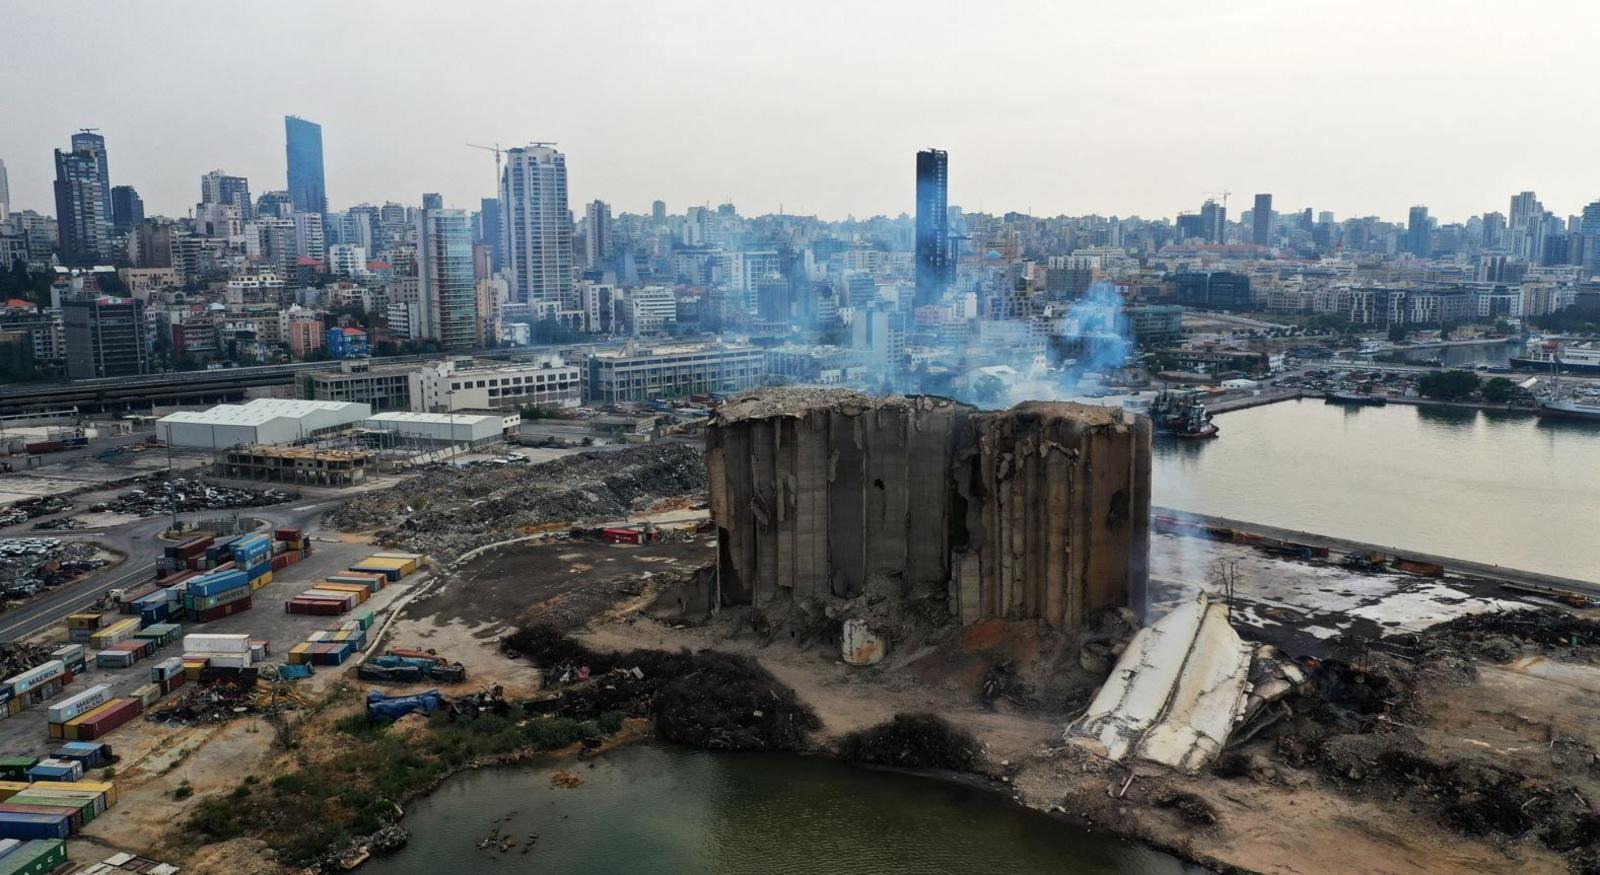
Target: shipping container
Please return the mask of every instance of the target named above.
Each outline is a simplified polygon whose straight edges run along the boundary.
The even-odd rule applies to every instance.
[[[374,613],[372,609],[367,608],[359,610],[352,614],[352,621],[358,623],[362,629],[370,629],[374,621]]]
[[[37,758],[26,756],[8,756],[0,758],[0,779],[8,781],[26,781],[26,771],[38,762]]]
[[[160,699],[162,692],[158,684],[150,683],[141,686],[132,691],[131,696],[139,699],[144,709],[148,709]]]
[[[147,627],[134,635],[136,640],[149,640],[154,642],[158,648],[172,643],[182,636],[182,625],[170,623],[158,623]]]
[[[51,660],[5,680],[3,684],[8,687],[18,696],[28,692],[35,687],[63,675],[66,669],[64,663],[60,660]]]
[[[83,766],[81,762],[66,760],[51,760],[42,761],[29,769],[27,773],[28,780],[36,782],[45,781],[77,781],[83,777]]]
[[[66,800],[51,800],[47,798],[32,797],[18,801],[8,801],[0,804],[0,812],[38,814],[68,817],[70,833],[75,834],[80,831],[85,823],[82,805],[78,805]],[[40,804],[48,801],[54,804]]]
[[[83,763],[84,769],[95,769],[107,764],[109,757],[109,748],[101,742],[88,742],[68,741],[52,754],[58,758],[76,760]]]
[[[165,695],[182,686],[186,683],[186,675],[181,671],[176,675],[156,681],[156,683],[160,689],[162,694]]]
[[[107,703],[111,697],[111,687],[107,684],[98,684],[72,696],[50,705],[47,711],[47,722],[65,722]]]
[[[251,609],[252,601],[249,597],[241,600],[206,610],[189,612],[185,615],[191,623],[204,623],[216,621],[225,617]]]
[[[218,633],[197,633],[184,636],[184,653],[197,652],[214,653],[212,652],[248,652],[250,645],[250,636],[245,633],[230,634]]]
[[[303,536],[302,530],[297,528],[277,528],[273,534],[275,540],[288,542],[301,540]]]
[[[425,554],[417,553],[394,551],[386,551],[374,554],[374,558],[410,560],[414,564],[414,569],[422,569],[428,567],[428,559]]]
[[[136,614],[138,609],[137,604],[139,600],[163,588],[161,585],[151,582],[149,583],[141,583],[123,595],[122,601],[119,607],[120,614]]]
[[[186,611],[194,612],[210,610],[228,604],[249,598],[252,591],[248,584],[228,589],[205,596],[191,594],[184,596],[184,607]]]
[[[82,644],[68,644],[51,652],[52,658],[62,661],[65,669],[79,674],[86,669],[86,658],[87,652]]]
[[[294,598],[284,604],[286,612],[292,614],[322,616],[336,616],[345,612],[347,604],[330,600]]]
[[[309,643],[301,643],[293,646],[289,651],[286,657],[287,664],[298,665],[310,664],[311,660],[311,648],[313,646]]]
[[[96,649],[103,649],[108,646],[131,638],[141,627],[139,620],[135,619],[123,619],[102,628],[91,637],[90,644]]]
[[[398,565],[389,564],[389,560],[372,560],[354,564],[348,570],[383,574],[391,582],[398,581],[402,576]]]
[[[66,839],[71,833],[71,818],[65,814],[36,814],[7,812],[0,814],[0,837],[29,840],[36,839]],[[4,858],[0,858],[0,872],[4,872]]]
[[[174,656],[162,660],[151,667],[151,681],[158,681],[181,675],[183,671],[183,658]]]
[[[65,842],[58,839],[29,840],[15,850],[0,859],[0,875],[41,875],[52,872],[66,863],[67,855]]]
[[[190,597],[206,597],[228,590],[248,586],[248,579],[246,573],[237,569],[215,572],[188,581],[186,595]]]
[[[71,740],[95,740],[137,717],[142,713],[143,707],[141,701],[135,697],[114,700],[106,711],[97,711],[66,724],[66,737]]]
[[[170,545],[165,548],[165,556],[186,559],[198,555],[204,554],[209,547],[214,543],[214,536],[199,536],[176,545]]]
[[[81,612],[67,615],[68,629],[79,629],[96,630],[101,627],[104,615],[98,612]]]
[[[256,591],[272,582],[273,578],[270,568],[263,566],[263,572],[250,579],[249,587],[252,591]]]
[[[207,666],[211,668],[219,668],[240,669],[247,668],[254,664],[250,652],[226,652],[195,654],[190,656],[203,657],[207,662]]]
[[[373,593],[380,591],[388,585],[387,575],[372,573],[347,572],[327,576],[329,582],[364,585]]]

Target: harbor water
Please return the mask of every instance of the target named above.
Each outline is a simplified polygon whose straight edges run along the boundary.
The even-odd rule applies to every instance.
[[[1196,875],[1204,871],[1170,856],[1021,809],[983,791],[931,778],[854,768],[831,760],[791,755],[712,753],[666,745],[642,744],[615,750],[592,761],[564,764],[582,783],[571,788],[552,785],[555,767],[486,769],[458,776],[415,805],[404,820],[413,837],[401,852],[362,867],[373,875],[430,875],[472,871],[590,873],[947,873],[994,872],[1075,875]],[[503,818],[498,833],[517,842],[506,850],[478,847]],[[530,834],[538,838],[526,854]]]
[[[1305,398],[1217,415],[1221,436],[1211,441],[1157,441],[1152,489],[1158,505],[1380,545],[1585,580],[1600,581],[1600,423],[1560,422],[1516,414],[1393,404],[1383,407],[1347,407]]]

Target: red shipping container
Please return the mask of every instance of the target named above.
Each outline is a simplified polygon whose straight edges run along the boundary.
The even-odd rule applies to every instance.
[[[93,722],[86,721],[78,725],[78,740],[96,740],[137,717],[142,713],[142,702],[136,698],[129,698],[116,701],[112,707],[100,713]]]
[[[270,565],[272,571],[276,572],[284,569],[288,564],[288,554],[281,554],[272,558]]]
[[[185,676],[181,671],[172,677],[162,680],[156,682],[163,695],[167,694],[179,687],[183,686],[185,680]]]
[[[252,599],[248,597],[243,599],[203,611],[198,613],[199,622],[211,622],[222,618],[251,608]]]
[[[302,530],[295,528],[279,528],[274,531],[274,539],[280,541],[297,541],[302,539]]]
[[[303,615],[336,616],[345,612],[346,608],[343,602],[325,599],[316,599],[294,598],[285,604],[286,613]]]

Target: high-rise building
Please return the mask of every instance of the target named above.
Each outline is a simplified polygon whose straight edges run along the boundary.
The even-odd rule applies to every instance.
[[[323,157],[322,130],[320,125],[295,116],[285,116],[286,141],[287,187],[295,211],[327,214],[327,203]]]
[[[1305,231],[1310,231],[1314,229],[1313,212],[1312,208],[1308,207],[1301,212],[1299,219],[1299,229]]]
[[[245,177],[229,175],[220,170],[214,170],[201,177],[201,203],[232,205],[238,210],[239,218],[247,221],[255,215],[254,205],[250,196],[248,182]]]
[[[938,303],[951,282],[954,263],[951,257],[948,212],[948,156],[944,150],[926,149],[916,154],[915,272],[915,303],[919,306]]]
[[[435,210],[444,208],[442,195],[438,193],[424,193],[422,196],[422,210]]]
[[[82,129],[71,136],[71,147],[74,152],[86,152],[93,153],[98,167],[99,176],[103,183],[103,213],[109,222],[112,212],[111,196],[110,192],[112,185],[109,175],[108,160],[105,138],[89,129]]]
[[[1481,245],[1484,249],[1500,249],[1505,245],[1506,227],[1506,216],[1497,212],[1490,212],[1483,215]]]
[[[1582,267],[1582,279],[1588,279],[1600,275],[1600,199],[1584,207],[1577,226],[1577,234],[1580,251],[1575,261]]]
[[[564,154],[547,145],[532,144],[507,150],[500,191],[503,269],[509,272],[513,301],[520,303],[552,302],[562,309],[575,309],[571,215],[567,198],[567,177]]]
[[[1253,228],[1252,241],[1254,245],[1264,247],[1269,245],[1272,215],[1272,196],[1269,192],[1255,195],[1253,210]]]
[[[1428,210],[1426,206],[1413,206],[1409,213],[1406,238],[1406,247],[1407,251],[1419,257],[1428,257],[1431,253],[1431,231]]]
[[[414,336],[435,340],[446,350],[464,350],[474,348],[478,335],[477,293],[473,274],[471,230],[467,214],[461,210],[435,208],[418,210],[416,222],[416,264],[420,304],[421,329]]]
[[[138,299],[98,296],[63,300],[61,307],[66,350],[68,378],[83,379],[144,374],[149,370],[149,349],[146,336],[143,304]]]
[[[133,187],[124,185],[112,187],[112,222],[114,231],[119,234],[125,234],[144,219],[144,206],[142,200]]]
[[[66,265],[87,266],[108,261],[111,247],[112,217],[110,191],[105,175],[103,140],[92,134],[80,134],[73,137],[74,148],[70,151],[55,150],[56,180],[54,184],[61,260]],[[91,137],[101,142],[97,153],[93,142],[82,137]]]
[[[292,215],[295,231],[295,248],[297,257],[307,257],[324,262],[327,253],[324,221],[321,214],[297,212]]]
[[[611,214],[609,206],[602,201],[596,199],[586,207],[585,243],[586,267],[591,270],[602,267],[610,258],[612,253],[611,224]]]
[[[1221,243],[1226,242],[1226,229],[1227,215],[1226,206],[1208,198],[1202,206],[1200,213],[1204,239],[1211,243]]]
[[[4,161],[0,159],[0,223],[9,220],[10,212],[10,199],[8,179]]]
[[[655,200],[652,204],[652,220],[657,223],[665,223],[667,215],[667,207],[665,202],[661,200]]]

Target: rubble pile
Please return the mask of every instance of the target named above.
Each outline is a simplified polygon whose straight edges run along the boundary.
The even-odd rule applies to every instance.
[[[522,629],[502,641],[502,649],[509,654],[525,656],[545,669],[557,691],[554,695],[524,703],[524,711],[587,720],[607,714],[654,718],[658,734],[668,740],[714,750],[798,750],[821,723],[814,711],[799,700],[793,691],[748,657],[712,651],[671,653],[657,650],[604,653],[588,650],[549,626]]]
[[[359,495],[328,515],[328,524],[345,531],[376,531],[380,543],[449,560],[471,549],[554,524],[616,520],[644,510],[667,496],[702,495],[708,482],[699,450],[679,443],[644,444],[617,451],[591,451],[532,466],[495,465],[471,470],[449,469],[427,471],[392,488]]]
[[[41,497],[20,501],[0,510],[0,528],[20,524],[41,517],[70,510],[71,504],[66,500],[56,496],[41,496]]]
[[[50,650],[46,648],[19,642],[0,643],[0,677],[9,678],[43,664],[51,659]]]
[[[244,677],[236,681],[226,680],[183,688],[181,693],[146,714],[146,719],[160,723],[185,725],[222,723],[244,715],[267,715],[306,707],[310,702],[288,682],[265,682],[252,677]]]
[[[850,733],[840,742],[840,756],[847,761],[913,769],[942,769],[958,771],[973,771],[980,759],[981,747],[970,732],[956,728],[939,716],[925,714],[897,714],[887,723]]]
[[[1496,662],[1508,662],[1522,655],[1558,653],[1562,658],[1593,661],[1600,656],[1600,623],[1555,608],[1532,608],[1505,612],[1468,614],[1428,629],[1419,642],[1426,649],[1450,648],[1469,656]]]
[[[228,487],[211,484],[199,479],[175,478],[167,481],[164,475],[158,475],[145,486],[133,489],[108,502],[98,503],[90,507],[89,511],[129,514],[146,517],[202,510],[219,510],[267,506],[289,501],[293,496],[281,490]]]
[[[48,588],[68,582],[109,563],[96,546],[87,543],[66,542],[53,538],[0,539],[0,597],[15,599],[28,597]]]

